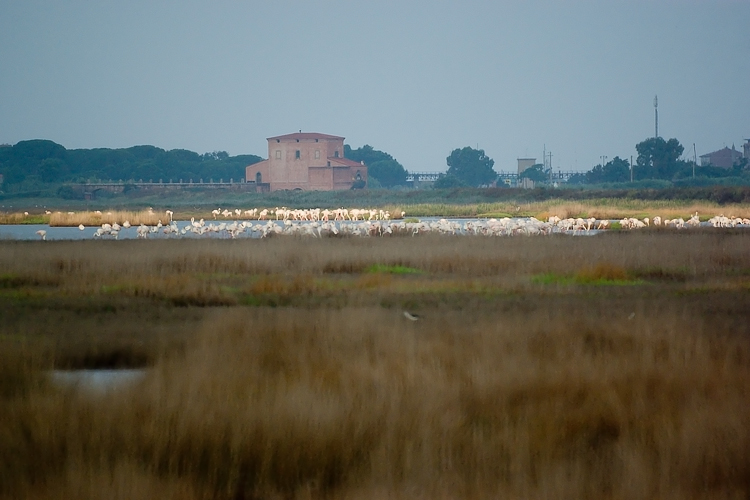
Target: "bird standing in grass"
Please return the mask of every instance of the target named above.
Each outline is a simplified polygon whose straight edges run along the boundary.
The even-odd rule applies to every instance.
[[[420,317],[407,311],[403,311],[405,312],[403,313],[406,318],[412,321],[416,321],[420,319]]]

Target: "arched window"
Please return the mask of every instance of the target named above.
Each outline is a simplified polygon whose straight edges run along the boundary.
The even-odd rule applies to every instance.
[[[258,184],[262,183],[262,176],[260,172],[257,172],[255,177],[256,181],[255,179],[256,184]]]
[[[361,174],[359,170],[357,170],[356,175],[356,180],[358,181],[362,180]]]

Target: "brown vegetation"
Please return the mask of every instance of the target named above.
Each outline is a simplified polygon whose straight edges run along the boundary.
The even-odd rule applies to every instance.
[[[750,485],[750,234],[742,231],[661,231],[578,237],[521,238],[437,237],[309,240],[292,238],[234,241],[0,242],[0,497],[11,498],[635,498],[748,497]],[[103,366],[151,366],[146,377],[136,385],[103,395],[56,387],[44,374],[49,367]],[[532,278],[542,273],[586,278],[582,281],[542,283]],[[401,265],[422,273],[377,272]],[[403,318],[405,308],[422,316],[417,322]]]
[[[60,212],[55,212],[50,215],[49,225],[53,227],[74,227],[82,224],[85,226],[99,226],[104,223],[113,224],[115,223],[122,224],[127,221],[132,225],[155,225],[160,221],[163,223],[170,223],[169,217],[163,212],[154,212],[150,210],[142,211],[93,211],[71,212],[66,213]]]

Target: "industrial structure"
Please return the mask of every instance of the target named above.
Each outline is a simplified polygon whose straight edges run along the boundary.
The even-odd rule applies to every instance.
[[[365,187],[367,183],[367,168],[364,164],[344,158],[344,137],[315,133],[305,133],[301,132],[268,138],[268,159],[246,167],[246,182],[255,184],[256,191],[263,192],[282,190],[316,190],[320,191],[343,190],[359,187]]]

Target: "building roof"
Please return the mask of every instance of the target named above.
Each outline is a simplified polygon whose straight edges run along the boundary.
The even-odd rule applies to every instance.
[[[338,157],[328,157],[327,160],[333,165],[338,165],[352,167],[361,167],[365,166],[361,163],[346,158]]]
[[[278,136],[267,138],[267,140],[292,140],[315,139],[338,140],[342,140],[346,139],[343,137],[325,134],[308,132],[307,133],[300,132]]]
[[[707,158],[718,153],[722,153],[726,154],[728,152],[732,154],[734,156],[740,155],[741,157],[741,152],[737,150],[736,150],[733,145],[733,148],[725,147],[719,150],[709,153],[700,156],[700,158]]]

